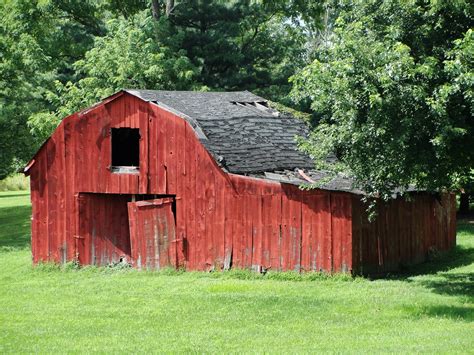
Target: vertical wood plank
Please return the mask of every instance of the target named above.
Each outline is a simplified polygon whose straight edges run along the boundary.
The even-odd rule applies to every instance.
[[[194,141],[195,137],[193,130],[187,123],[185,126],[185,168],[187,173],[187,177],[185,185],[185,189],[186,231],[186,239],[184,242],[184,248],[187,261],[187,268],[195,269],[197,263],[196,252],[197,237],[196,230],[196,217],[197,219],[196,202],[197,197],[196,188],[196,146]]]
[[[148,176],[149,172],[148,168],[149,156],[149,151],[148,147],[150,143],[149,140],[149,122],[147,108],[144,104],[139,106],[137,103],[136,108],[138,111],[138,118],[137,120],[139,128],[140,134],[139,150],[140,154],[140,166],[139,171],[140,173],[138,178],[139,180],[139,184],[138,193],[142,194],[146,194],[148,190]]]
[[[252,212],[252,218],[253,216],[252,225],[252,259],[251,264],[252,270],[260,272],[263,266],[263,227],[262,204],[262,199],[261,195],[252,196],[252,202],[249,208]]]
[[[166,138],[168,151],[166,161],[167,177],[168,187],[167,194],[176,194],[177,175],[176,158],[176,149],[177,151],[176,142],[176,121],[179,119],[169,113],[166,118],[166,132],[167,136]]]
[[[351,208],[350,197],[345,194],[341,194],[331,193],[331,214],[332,236],[333,272],[346,272],[352,269],[352,249],[351,244],[352,240],[351,235],[352,231],[351,224]]]
[[[196,173],[196,237],[195,250],[196,256],[195,260],[196,262],[195,267],[199,270],[205,270],[207,261],[207,251],[208,243],[206,227],[207,202],[206,199],[206,181],[208,180],[207,171],[205,167],[205,163],[202,148],[196,145],[196,169],[197,171],[199,166],[199,172]]]

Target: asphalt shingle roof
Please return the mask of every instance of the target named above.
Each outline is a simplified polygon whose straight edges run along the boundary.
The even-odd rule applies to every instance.
[[[298,168],[303,169],[311,169],[314,165],[310,158],[297,149],[294,137],[307,135],[308,131],[305,122],[286,114],[282,114],[270,109],[265,109],[266,100],[247,91],[239,92],[206,92],[172,91],[128,90],[128,92],[145,100],[166,106],[182,114],[191,120],[194,127],[201,131],[200,138],[205,147],[214,155],[220,165],[232,173],[242,174]],[[259,102],[263,104],[259,109],[250,104],[240,104]]]
[[[185,119],[192,125],[202,143],[214,157],[220,166],[231,173],[255,176],[295,184],[306,182],[297,172],[297,168],[308,172],[308,176],[318,177],[322,174],[313,170],[314,164],[311,158],[298,150],[295,140],[295,136],[307,136],[308,128],[305,122],[288,114],[279,112],[267,107],[267,100],[247,91],[231,92],[157,91],[153,90],[124,90],[146,101],[152,102],[173,112]],[[337,177],[322,187],[326,189],[359,192],[352,189],[352,181],[342,177]]]

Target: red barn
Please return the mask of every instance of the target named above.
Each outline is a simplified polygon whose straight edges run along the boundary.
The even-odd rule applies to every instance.
[[[400,198],[379,206],[377,221],[369,224],[361,198],[363,194],[352,187],[351,181],[340,176],[316,190],[302,191],[297,186],[309,179],[317,180],[322,174],[312,170],[314,162],[297,150],[294,137],[308,133],[305,124],[298,119],[270,108],[267,101],[249,92],[182,92],[127,90],[113,95],[94,106],[65,118],[24,170],[31,178],[33,262],[45,261],[64,262],[75,260],[82,264],[104,265],[125,261],[138,268],[184,267],[189,270],[221,270],[233,267],[257,270],[282,270],[371,273],[395,270],[401,266],[423,261],[431,251],[445,251],[455,246],[455,212],[453,195],[438,196],[413,192],[411,202]]]

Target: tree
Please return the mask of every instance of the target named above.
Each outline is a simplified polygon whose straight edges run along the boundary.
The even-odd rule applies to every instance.
[[[84,55],[93,43],[93,35],[101,33],[102,25],[96,11],[98,7],[91,2],[35,1],[18,0],[0,2],[0,66],[0,179],[16,170],[30,158],[42,141],[30,132],[27,122],[30,115],[54,108],[47,96],[54,87],[54,80],[65,82],[72,79],[72,64]]]
[[[296,100],[309,100],[317,118],[309,140],[300,140],[300,147],[317,158],[319,168],[345,173],[353,177],[356,183],[371,195],[389,198],[396,187],[404,191],[411,185],[433,191],[458,188],[472,179],[474,163],[473,85],[474,33],[471,28],[472,3],[465,1],[447,1],[443,2],[417,1],[345,0],[331,4],[338,15],[331,40],[321,48],[315,60],[292,78],[293,86],[292,96]],[[338,160],[335,164],[326,158],[336,153]]]
[[[215,0],[211,1],[191,0],[103,0],[99,1],[25,0],[13,0],[0,2],[0,11],[6,15],[0,18],[0,139],[0,179],[26,162],[37,148],[50,134],[63,117],[72,112],[90,105],[122,88],[138,88],[178,90],[251,90],[273,100],[289,104],[288,95],[291,88],[287,79],[307,61],[306,38],[310,30],[317,28],[322,10],[321,3],[298,0]]]
[[[304,64],[305,45],[306,39],[303,29],[292,21],[307,10],[305,16],[318,16],[321,12],[319,2],[314,2],[306,7],[302,1],[252,1],[246,0],[212,1],[188,0],[175,2],[174,9],[169,17],[170,27],[159,37],[167,39],[166,44],[175,50],[184,50],[193,64],[199,71],[199,78],[203,85],[213,90],[252,90],[275,100],[284,100],[291,88],[287,80],[296,69]],[[313,19],[312,23],[319,23],[318,19]]]
[[[78,79],[66,83],[56,82],[56,90],[50,94],[50,99],[57,109],[52,113],[50,118],[41,116],[36,122],[35,114],[30,120],[35,128],[40,126],[40,122],[58,121],[64,117],[82,108],[89,106],[121,89],[145,88],[152,89],[180,90],[200,88],[199,84],[195,85],[196,69],[182,51],[173,51],[154,36],[162,24],[154,21],[146,10],[136,14],[127,20],[119,19],[110,19],[105,26],[107,35],[100,37],[96,37],[93,48],[88,51],[81,60],[76,61],[73,66],[75,72]]]
[[[296,18],[303,8],[303,3],[289,4],[283,1],[255,3],[246,0],[205,2],[194,0],[176,2],[168,1],[154,1],[148,5],[138,0],[126,6],[117,0],[110,0],[106,8],[114,14],[101,28],[105,35],[95,37],[92,48],[72,65],[73,77],[67,82],[56,80],[54,89],[48,91],[49,106],[31,115],[28,121],[32,133],[44,140],[64,116],[92,104],[122,88],[141,88],[171,90],[251,90],[276,100],[284,101],[290,90],[288,79],[304,61],[304,33],[292,24],[285,22],[285,18]],[[312,16],[317,16],[316,6],[312,5]]]

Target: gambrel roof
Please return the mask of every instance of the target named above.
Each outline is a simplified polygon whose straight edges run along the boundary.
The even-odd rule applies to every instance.
[[[279,112],[271,108],[267,100],[247,91],[227,92],[166,91],[146,90],[123,90],[126,92],[148,102],[152,102],[170,111],[187,120],[195,130],[200,140],[222,168],[231,173],[254,176],[298,185],[308,181],[298,171],[303,170],[306,176],[316,181],[325,178],[327,174],[314,170],[314,163],[312,159],[297,148],[295,136],[307,136],[309,129],[304,121],[289,114]],[[361,193],[353,188],[351,179],[339,176],[321,186],[325,189]]]
[[[314,165],[310,158],[297,149],[294,136],[305,136],[309,132],[304,122],[289,115],[280,113],[268,107],[266,100],[247,91],[237,92],[207,92],[173,91],[127,90],[127,92],[143,99],[171,109],[180,116],[186,118],[195,128],[202,143],[212,154],[223,168],[232,173],[243,174],[299,168],[304,169],[311,169]]]

